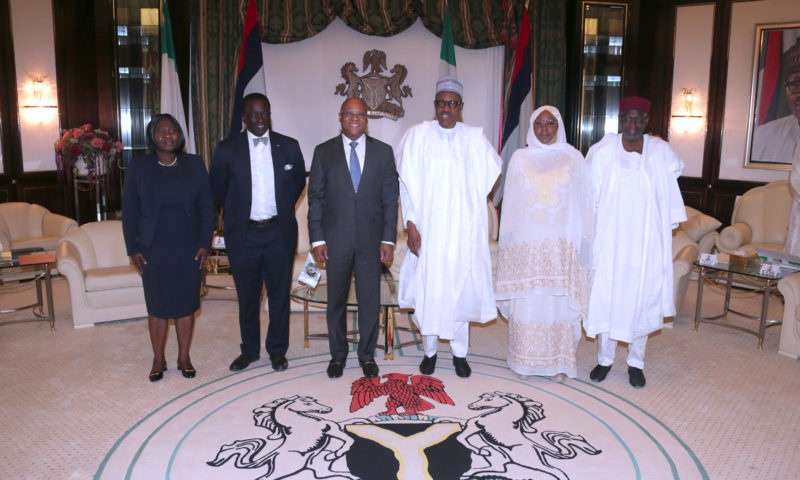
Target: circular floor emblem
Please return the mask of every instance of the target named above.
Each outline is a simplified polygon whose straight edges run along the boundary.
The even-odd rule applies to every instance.
[[[363,379],[359,366],[351,364],[341,379],[329,380],[325,373],[328,357],[317,356],[293,361],[291,370],[278,373],[264,367],[254,368],[213,381],[162,406],[135,425],[114,445],[98,471],[97,478],[123,478],[329,479],[505,479],[560,480],[594,478],[634,479],[647,478],[708,478],[696,457],[676,435],[642,409],[589,383],[573,379],[561,385],[542,378],[525,382],[516,379],[502,362],[492,359],[472,359],[473,375],[468,379],[457,378],[449,362],[441,358],[434,376],[419,375],[416,357],[381,366],[381,378]]]

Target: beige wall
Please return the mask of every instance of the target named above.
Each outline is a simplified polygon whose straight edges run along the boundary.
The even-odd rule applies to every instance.
[[[18,95],[18,103],[20,107],[20,126],[23,166],[24,172],[55,170],[53,145],[60,133],[56,108],[25,108],[22,106],[35,104],[30,91],[32,76],[46,76],[49,87],[40,104],[49,105],[57,105],[56,76],[52,4],[50,0],[10,0],[10,6]]]
[[[676,18],[672,91],[672,115],[683,115],[679,95],[682,88],[695,89],[697,101],[694,105],[694,113],[703,117],[698,119],[672,118],[670,125],[669,142],[675,152],[685,163],[683,176],[700,177],[702,173],[707,124],[707,105],[709,86],[709,70],[712,51],[714,12],[714,3],[703,5],[680,6],[676,10]]]
[[[772,181],[788,178],[788,165],[786,170],[772,170],[749,168],[743,166],[747,144],[748,124],[753,77],[756,25],[761,24],[790,23],[800,22],[800,0],[763,0],[759,1],[733,3],[730,33],[728,73],[721,153],[720,178],[725,179],[760,181]]]

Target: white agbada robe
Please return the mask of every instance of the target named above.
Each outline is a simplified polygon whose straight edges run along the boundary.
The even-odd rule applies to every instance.
[[[794,159],[790,173],[789,184],[792,196],[792,206],[790,215],[786,240],[784,251],[791,255],[800,256],[800,156]]]
[[[576,351],[581,334],[581,321],[586,314],[591,284],[593,220],[593,199],[591,179],[584,159],[580,152],[567,143],[564,125],[558,110],[550,106],[543,106],[532,113],[528,135],[528,146],[515,152],[508,163],[499,238],[495,291],[498,309],[509,322],[507,362],[512,371],[522,375],[555,375],[562,373],[572,378],[576,377]],[[536,118],[546,109],[559,121],[555,143],[544,145],[536,138],[533,128]]]
[[[656,137],[644,135],[643,154],[624,151],[620,134],[607,134],[602,140],[590,148],[587,157],[594,187],[596,211],[596,225],[593,249],[593,284],[590,296],[588,316],[583,324],[588,338],[607,332],[611,340],[631,342],[663,327],[663,316],[674,316],[672,251],[671,246],[671,230],[686,219],[685,209],[677,182],[684,165],[666,142]]]
[[[422,335],[436,335],[443,339],[453,339],[455,331],[466,322],[487,322],[497,317],[492,284],[491,259],[488,241],[487,198],[500,172],[501,160],[480,129],[459,122],[453,129],[444,129],[435,121],[426,121],[409,128],[397,149],[397,165],[404,222],[414,222],[421,236],[419,258],[409,250],[404,258],[400,273],[398,302],[401,308],[414,308],[413,318]]]

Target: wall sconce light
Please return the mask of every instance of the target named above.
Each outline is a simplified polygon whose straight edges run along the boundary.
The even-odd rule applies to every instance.
[[[679,106],[677,113],[672,115],[672,128],[683,133],[696,133],[702,128],[703,122],[703,115],[700,115],[696,108],[697,97],[696,89],[692,88],[682,88],[678,96]]]
[[[50,92],[50,87],[46,76],[37,75],[33,77],[26,87],[28,99],[22,106],[25,119],[33,123],[47,123],[54,119],[57,109],[57,105],[52,104]]]

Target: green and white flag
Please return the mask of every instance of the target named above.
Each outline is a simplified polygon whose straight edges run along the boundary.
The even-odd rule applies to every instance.
[[[456,61],[449,6],[445,3],[445,11],[444,28],[442,34],[442,40],[440,56],[441,61],[440,64],[439,78],[447,76],[452,77],[457,79]]]
[[[195,148],[193,136],[187,128],[187,124],[183,106],[179,79],[177,71],[176,60],[170,17],[166,0],[161,0],[163,18],[161,25],[161,87],[160,112],[170,114],[176,118],[186,138],[186,144],[185,149],[187,153],[195,153]]]

